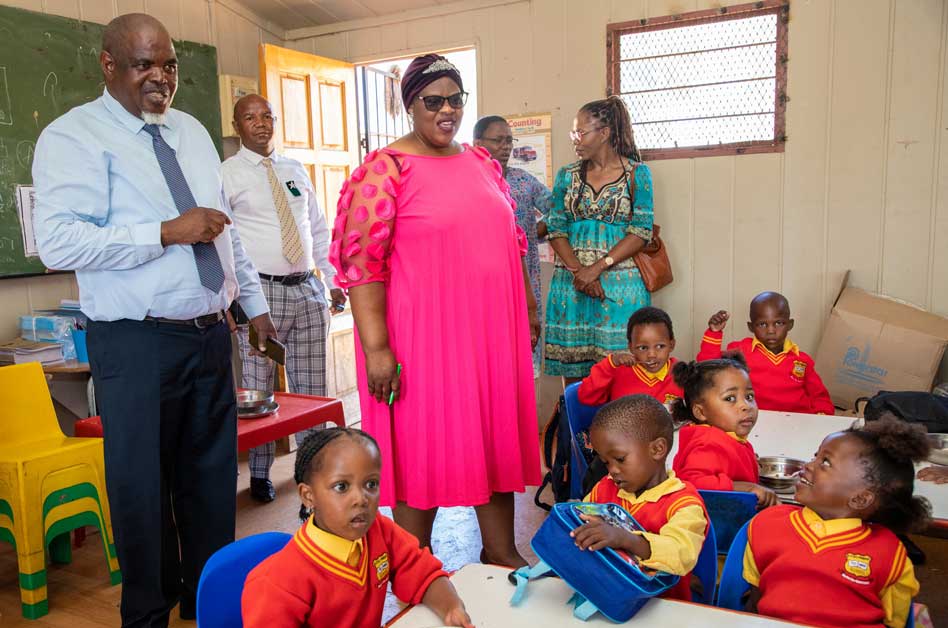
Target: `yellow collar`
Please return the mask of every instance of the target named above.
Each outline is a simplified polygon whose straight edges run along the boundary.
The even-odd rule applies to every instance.
[[[663,382],[669,374],[669,359],[659,371],[654,373],[650,372],[641,365],[637,364],[634,366],[640,378],[647,383],[652,382]]]
[[[674,471],[669,469],[667,472],[668,478],[659,484],[643,492],[638,497],[620,488],[618,492],[618,496],[632,504],[636,504],[644,502],[655,502],[664,496],[684,488],[683,482],[676,477]]]
[[[799,347],[788,338],[785,339],[783,350],[777,354],[772,353],[769,349],[755,337],[752,339],[752,351],[758,348],[770,356],[775,358],[783,356],[791,352],[799,356]]]
[[[305,526],[306,535],[312,540],[314,544],[334,558],[352,567],[357,567],[361,556],[363,545],[363,540],[359,539],[355,541],[348,540],[317,527],[312,516]]]
[[[730,431],[726,431],[725,434],[726,434],[735,440],[741,443],[746,443],[748,440],[739,436],[734,432]],[[707,423],[693,423],[697,427],[706,427],[708,428],[719,429]]]
[[[802,511],[803,518],[810,530],[819,538],[842,533],[863,527],[864,523],[861,519],[855,518],[845,518],[825,520],[819,516],[816,512],[805,506]]]

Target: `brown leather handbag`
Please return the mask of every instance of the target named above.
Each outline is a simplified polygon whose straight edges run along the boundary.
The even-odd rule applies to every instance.
[[[643,248],[633,255],[633,260],[639,270],[645,286],[650,293],[655,292],[671,283],[674,279],[666,247],[660,236],[660,228],[659,224],[653,224],[652,238]],[[634,208],[634,180],[635,166],[628,177],[629,182],[630,200]]]
[[[660,237],[660,225],[653,224],[652,239],[641,249],[633,255],[633,260],[639,270],[645,286],[649,292],[655,292],[674,281],[673,275],[665,244]]]

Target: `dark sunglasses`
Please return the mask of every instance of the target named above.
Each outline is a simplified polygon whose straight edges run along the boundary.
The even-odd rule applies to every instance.
[[[418,99],[422,100],[426,109],[430,112],[437,112],[441,110],[446,101],[453,109],[460,109],[464,107],[469,93],[461,91],[446,97],[436,95],[422,96],[418,96]]]

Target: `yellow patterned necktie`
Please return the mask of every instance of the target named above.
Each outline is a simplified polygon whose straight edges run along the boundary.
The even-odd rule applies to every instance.
[[[303,256],[303,247],[298,229],[285,194],[278,180],[270,158],[264,158],[262,162],[266,168],[273,199],[280,225],[281,235],[282,251],[285,258],[290,264],[297,264]]]

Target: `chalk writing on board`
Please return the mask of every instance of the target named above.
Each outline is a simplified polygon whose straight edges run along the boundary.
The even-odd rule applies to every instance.
[[[0,65],[0,125],[5,125],[9,126],[13,124],[12,106],[9,94],[6,67]]]
[[[56,88],[58,87],[59,79],[55,72],[49,72],[44,80],[43,89],[43,96],[49,96],[54,106],[54,110],[58,111],[59,107],[56,96]]]
[[[28,169],[31,167],[35,144],[33,141],[27,140],[18,142],[16,150],[17,161],[21,167]]]

